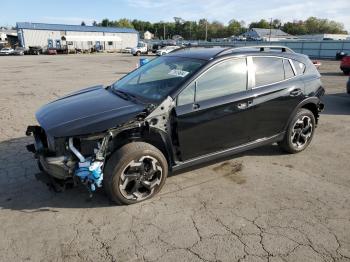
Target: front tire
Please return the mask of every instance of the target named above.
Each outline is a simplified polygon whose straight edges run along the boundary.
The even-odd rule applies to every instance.
[[[282,149],[287,152],[292,154],[300,152],[307,148],[311,141],[313,137],[316,125],[315,116],[311,111],[307,109],[301,108],[297,112],[288,126],[284,139],[279,144]]]
[[[131,204],[143,201],[152,197],[160,191],[166,180],[168,173],[168,163],[162,152],[155,147],[147,143],[141,142],[133,142],[125,145],[111,155],[113,156],[108,159],[104,173],[104,188],[110,199],[118,204]]]

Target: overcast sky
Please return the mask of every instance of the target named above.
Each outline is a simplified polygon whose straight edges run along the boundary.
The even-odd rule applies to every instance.
[[[8,1],[1,3],[0,25],[15,25],[15,23],[24,21],[35,22],[79,24],[83,21],[90,25],[93,20],[99,21],[104,18],[108,18],[112,20],[123,18],[146,20],[154,22],[161,21],[173,21],[174,16],[181,17],[186,20],[197,20],[201,18],[207,18],[211,21],[216,20],[220,21],[226,24],[231,19],[243,20],[247,22],[255,21],[261,18],[270,19],[271,17],[280,19],[284,22],[296,19],[305,19],[310,16],[335,20],[344,24],[345,28],[350,32],[350,0],[278,0],[271,0],[257,1],[247,0],[243,1],[217,0],[114,0],[92,1],[75,0],[73,1],[64,0],[44,2],[37,0],[18,0],[16,1]]]

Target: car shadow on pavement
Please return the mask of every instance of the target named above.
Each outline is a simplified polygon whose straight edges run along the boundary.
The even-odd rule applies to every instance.
[[[32,139],[28,137],[23,137],[0,142],[0,209],[6,209],[19,210],[27,212],[39,212],[52,211],[52,208],[88,208],[101,207],[113,205],[108,199],[103,190],[98,189],[94,194],[92,199],[89,199],[87,190],[82,184],[72,189],[67,189],[61,193],[54,192],[47,184],[48,181],[41,175],[32,153],[26,151],[25,145],[32,143]]]
[[[325,108],[322,114],[331,115],[350,115],[350,95],[346,93],[338,93],[334,94],[325,94],[321,99],[325,105]]]
[[[186,168],[179,171],[174,172],[171,176],[175,176],[181,174],[185,172],[189,172],[196,169],[202,168],[222,162],[228,161],[231,160],[236,160],[242,157],[247,156],[276,156],[286,154],[286,153],[281,150],[277,143],[273,143],[275,144],[263,146],[253,149],[240,153],[231,155],[229,156],[223,157],[213,160],[211,160],[201,164],[197,164]]]

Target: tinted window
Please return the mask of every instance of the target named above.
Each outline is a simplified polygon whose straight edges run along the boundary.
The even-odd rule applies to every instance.
[[[247,82],[247,67],[245,58],[238,59],[233,59],[228,61],[222,62],[214,66],[206,72],[197,80],[196,95],[196,101],[201,101],[209,99],[227,95],[246,90]]]
[[[294,60],[292,60],[296,71],[297,75],[300,75],[304,73],[305,69],[305,65],[302,63],[298,61]]]
[[[295,76],[294,73],[294,72],[290,63],[289,60],[285,59],[283,61],[284,65],[285,79],[288,79]]]
[[[274,57],[253,57],[254,68],[255,72],[255,85],[256,87],[270,84],[284,80],[284,76],[283,59]]]
[[[184,105],[192,103],[194,103],[195,84],[195,83],[196,82],[192,82],[191,84],[184,89],[178,97],[177,101],[177,105]]]

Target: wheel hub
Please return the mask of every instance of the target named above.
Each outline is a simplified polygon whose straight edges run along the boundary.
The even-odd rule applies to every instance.
[[[300,116],[302,117],[298,118],[293,127],[291,137],[290,137],[292,145],[298,148],[301,148],[305,146],[310,139],[313,131],[313,125],[310,117],[308,116]]]
[[[121,193],[126,199],[139,201],[144,199],[152,195],[156,188],[160,185],[163,175],[163,171],[157,159],[153,157],[149,156],[144,156],[137,160],[138,161],[133,160],[125,167],[121,175],[119,184],[119,188]]]

